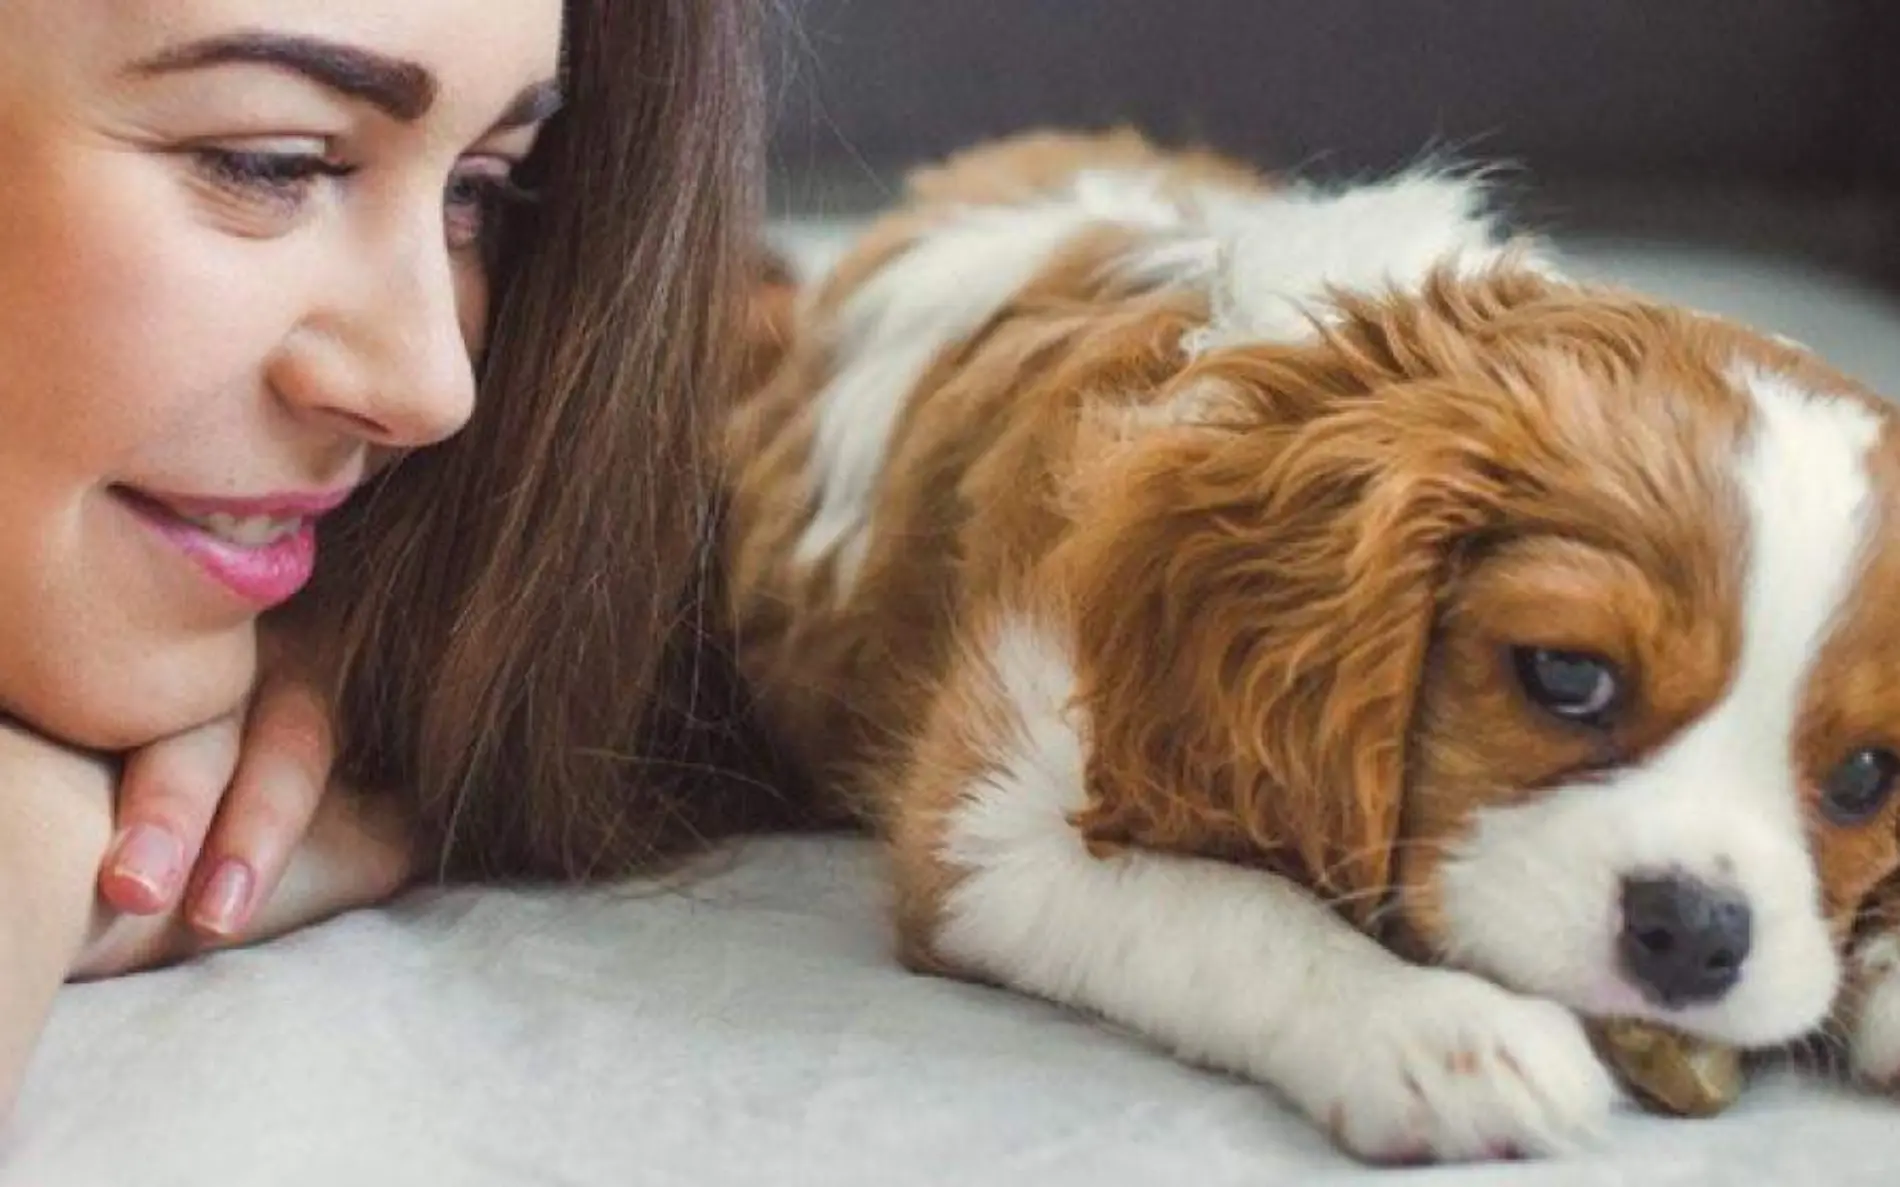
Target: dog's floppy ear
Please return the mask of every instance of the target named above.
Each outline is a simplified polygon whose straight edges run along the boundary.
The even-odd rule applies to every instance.
[[[1497,402],[1472,399],[1440,377],[1408,378],[1385,351],[1380,366],[1341,338],[1271,359],[1254,352],[1223,379],[1203,375],[1191,381],[1223,383],[1250,412],[1236,422],[1161,430],[1117,466],[1116,480],[1090,484],[1090,511],[1060,561],[1075,599],[1081,696],[1091,718],[1090,805],[1076,822],[1097,848],[1132,844],[1267,862],[1362,918],[1376,908],[1393,875],[1412,721],[1440,594],[1463,545],[1495,522],[1507,482],[1497,458]]]

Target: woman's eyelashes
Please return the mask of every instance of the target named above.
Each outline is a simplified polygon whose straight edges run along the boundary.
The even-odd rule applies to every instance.
[[[299,213],[319,183],[348,178],[356,169],[321,152],[205,146],[191,150],[193,159],[202,175],[222,191],[247,201],[267,205],[285,214]]]
[[[509,212],[534,201],[535,195],[513,179],[510,164],[496,157],[471,162],[451,175],[444,198],[446,236],[451,251],[478,251],[489,247],[504,225]]]
[[[272,229],[286,230],[295,225],[323,186],[347,181],[357,175],[361,168],[324,152],[205,145],[190,150],[199,175],[220,191],[272,217]],[[466,159],[451,174],[443,190],[442,211],[445,239],[451,252],[481,251],[500,230],[510,210],[532,202],[535,196],[512,179],[513,162],[495,156]]]

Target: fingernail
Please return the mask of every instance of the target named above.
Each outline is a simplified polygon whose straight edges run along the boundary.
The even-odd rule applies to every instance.
[[[237,860],[226,860],[218,866],[200,894],[192,919],[200,928],[224,935],[233,934],[241,927],[248,910],[254,883],[254,876],[248,866]]]
[[[163,899],[169,895],[184,873],[185,858],[183,844],[172,832],[151,824],[137,824],[122,832],[115,845],[109,868],[115,876],[134,883],[155,899]]]

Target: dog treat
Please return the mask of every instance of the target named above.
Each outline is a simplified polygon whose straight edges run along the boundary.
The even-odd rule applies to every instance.
[[[1741,1053],[1733,1047],[1686,1035],[1648,1022],[1620,1019],[1603,1024],[1601,1036],[1612,1066],[1647,1107],[1679,1116],[1706,1117],[1721,1113],[1737,1100],[1744,1082]]]

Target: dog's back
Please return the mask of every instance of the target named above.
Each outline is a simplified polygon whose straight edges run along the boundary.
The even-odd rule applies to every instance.
[[[1287,186],[1208,152],[1165,152],[1130,132],[1097,135],[1035,133],[978,148],[911,175],[904,204],[869,226],[849,251],[803,293],[792,350],[732,422],[735,531],[730,556],[746,666],[785,742],[821,777],[848,792],[867,763],[881,765],[890,744],[913,733],[951,646],[954,615],[993,598],[1039,560],[1061,532],[1067,500],[1085,496],[1088,464],[1126,435],[1203,414],[1191,387],[1170,382],[1226,337],[1297,337],[1309,331],[1305,306],[1335,284],[1415,283],[1446,257],[1493,258],[1497,250],[1474,183],[1422,172],[1338,193]]]

